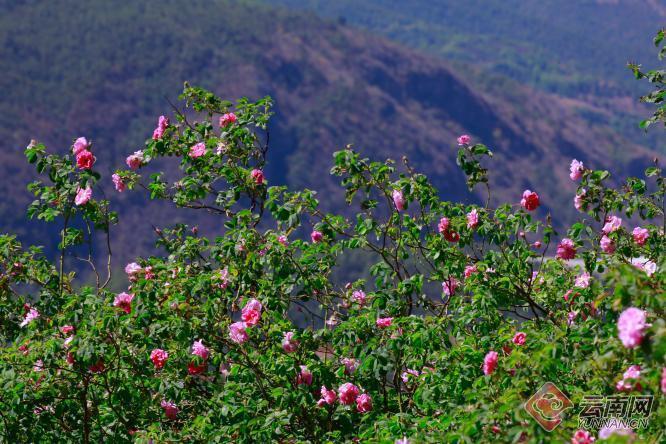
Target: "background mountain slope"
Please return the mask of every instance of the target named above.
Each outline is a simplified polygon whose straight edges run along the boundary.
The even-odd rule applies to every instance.
[[[497,190],[494,198],[517,202],[524,188],[536,189],[544,196],[544,211],[553,211],[559,221],[571,214],[574,185],[568,180],[568,163],[573,156],[595,167],[610,167],[635,174],[648,165],[653,152],[628,140],[608,124],[581,122],[579,102],[573,107],[569,99],[504,80],[507,90],[501,94],[481,93],[465,69],[334,22],[324,21],[308,14],[277,10],[252,2],[192,0],[186,4],[173,0],[116,3],[103,1],[0,1],[0,87],[3,97],[0,108],[0,231],[12,231],[35,243],[53,245],[54,232],[45,232],[42,224],[24,224],[23,211],[30,198],[24,186],[34,176],[23,159],[22,150],[32,137],[44,142],[54,151],[65,152],[75,137],[82,135],[94,140],[99,170],[109,175],[150,136],[158,115],[171,112],[166,98],[175,99],[184,79],[228,97],[273,95],[277,104],[271,138],[273,152],[267,174],[269,181],[317,189],[329,210],[342,202],[338,188],[328,175],[332,152],[350,142],[365,154],[376,158],[409,156],[415,166],[431,176],[447,199],[470,199],[455,163],[455,136],[466,131],[496,150],[492,178]],[[115,195],[109,182],[106,188],[95,193],[113,194],[121,219],[121,228],[113,234],[120,246],[120,263],[135,255],[150,253],[153,240],[150,225],[186,221],[210,232],[221,232],[221,221],[176,211],[164,205],[149,204],[141,193]]]

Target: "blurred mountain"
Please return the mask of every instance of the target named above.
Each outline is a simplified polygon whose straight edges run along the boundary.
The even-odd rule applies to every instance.
[[[493,92],[477,82],[470,70],[334,21],[320,19],[311,14],[273,8],[260,3],[219,0],[148,0],[140,2],[15,0],[0,0],[0,171],[0,232],[18,232],[24,240],[53,247],[57,228],[24,221],[24,208],[31,199],[24,185],[35,177],[23,158],[23,150],[31,138],[45,142],[52,151],[65,152],[78,135],[93,139],[98,168],[106,177],[105,185],[94,194],[110,196],[120,214],[121,225],[113,233],[119,265],[135,255],[151,253],[154,239],[150,228],[180,221],[199,225],[204,232],[221,233],[222,221],[205,215],[179,211],[163,204],[149,203],[141,192],[118,194],[111,190],[110,173],[124,166],[124,156],[140,148],[151,134],[159,114],[171,114],[167,98],[174,101],[185,80],[227,97],[272,95],[278,104],[271,129],[272,158],[266,174],[270,183],[315,188],[327,209],[341,210],[343,193],[328,174],[332,153],[350,142],[366,155],[377,158],[408,156],[414,166],[428,174],[446,198],[473,200],[455,163],[455,137],[464,132],[489,145],[496,153],[492,167],[493,198],[517,203],[524,188],[536,189],[542,195],[543,211],[550,211],[560,223],[571,216],[574,185],[568,178],[568,163],[574,156],[594,168],[607,167],[626,174],[639,173],[655,154],[604,121],[581,120],[581,113],[599,111],[588,102],[521,85],[514,79],[493,75]],[[641,50],[646,44],[637,41],[631,46]]]

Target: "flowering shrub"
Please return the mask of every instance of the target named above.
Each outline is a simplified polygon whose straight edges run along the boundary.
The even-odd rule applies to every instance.
[[[472,190],[481,184],[487,194],[485,206],[448,202],[408,163],[370,161],[349,148],[335,153],[332,174],[340,177],[348,205],[360,209],[353,219],[322,211],[315,192],[271,185],[266,170],[271,100],[227,102],[204,90],[187,86],[181,98],[188,109],[169,119],[162,116],[144,148],[125,159],[129,170],[119,170],[108,179],[119,193],[139,189],[182,208],[206,212],[219,219],[220,235],[212,240],[185,225],[155,229],[162,256],[139,258],[125,267],[125,291],[111,292],[111,251],[108,235],[119,219],[99,190],[93,144],[82,138],[75,141],[73,155],[51,154],[38,142],[26,148],[27,158],[46,179],[29,185],[35,197],[28,216],[63,223],[59,260],[52,265],[37,247],[23,247],[12,235],[0,236],[0,333],[2,340],[0,367],[0,432],[7,442],[60,441],[93,442],[317,442],[354,440],[388,442],[530,442],[555,441],[592,442],[595,436],[631,440],[634,434],[656,441],[663,433],[666,385],[666,347],[664,249],[664,178],[658,163],[646,170],[646,179],[630,178],[618,188],[610,186],[610,173],[571,162],[571,178],[579,183],[575,199],[583,218],[561,234],[532,211],[549,200],[545,190],[527,190],[513,202],[491,207],[487,175],[491,150],[465,135],[458,138],[458,160]],[[574,414],[553,432],[545,432],[525,411],[522,404],[547,381],[552,381],[577,404],[584,395],[610,395],[628,391],[656,396],[658,402],[648,429],[636,431],[580,431]],[[349,269],[348,256],[362,253],[369,263],[366,278],[339,282],[333,273]],[[142,175],[142,167],[160,158],[180,160],[180,175],[172,181],[163,174]],[[82,252],[81,261],[92,270],[93,282],[81,282],[64,259]]]

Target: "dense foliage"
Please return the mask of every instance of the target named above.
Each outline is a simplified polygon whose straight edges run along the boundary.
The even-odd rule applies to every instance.
[[[95,153],[101,149],[80,137],[69,154],[52,153],[35,141],[25,150],[28,159],[45,178],[29,185],[36,198],[28,212],[33,218],[64,222],[60,245],[63,255],[72,250],[98,277],[92,285],[79,282],[63,261],[51,265],[36,247],[24,247],[11,235],[0,236],[0,334],[3,344],[0,357],[0,434],[8,442],[113,441],[260,442],[393,441],[405,437],[412,442],[468,441],[473,442],[569,440],[578,427],[574,414],[549,434],[528,416],[522,405],[545,381],[554,381],[576,404],[584,394],[610,395],[620,390],[654,395],[661,401],[666,388],[664,353],[666,348],[664,249],[664,176],[658,164],[646,170],[646,178],[629,178],[621,187],[609,187],[610,174],[572,161],[570,176],[579,183],[575,204],[583,217],[565,233],[556,233],[548,220],[538,220],[532,212],[549,197],[528,189],[512,203],[493,207],[442,201],[437,190],[405,160],[374,162],[348,148],[336,153],[331,173],[340,178],[349,205],[361,207],[353,220],[321,210],[316,193],[271,185],[263,170],[270,148],[267,129],[272,100],[227,102],[202,89],[186,86],[181,98],[187,109],[177,110],[172,123],[163,115],[144,149],[127,156],[127,170],[118,170],[111,178],[118,193],[139,190],[183,208],[215,214],[225,234],[210,240],[187,225],[154,228],[163,255],[138,259],[126,267],[127,290],[116,295],[107,289],[111,268],[98,267],[92,249],[101,245],[111,259],[111,247],[103,241],[118,221],[108,199],[100,198]],[[471,188],[480,187],[491,193],[487,179],[491,150],[461,135],[457,158]],[[338,263],[357,250],[371,257],[370,279],[339,283],[331,277]],[[179,176],[142,175],[142,169],[161,157],[179,160]],[[648,429],[635,432],[654,442],[663,439],[665,408],[659,401]]]

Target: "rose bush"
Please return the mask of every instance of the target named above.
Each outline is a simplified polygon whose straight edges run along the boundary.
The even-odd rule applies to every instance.
[[[533,211],[549,200],[545,190],[527,190],[513,202],[492,207],[487,168],[492,152],[466,135],[458,138],[458,163],[467,175],[470,190],[484,186],[485,206],[446,201],[407,161],[369,161],[350,148],[335,153],[332,174],[340,177],[348,205],[359,209],[354,217],[323,212],[315,192],[271,185],[266,170],[271,100],[227,102],[204,90],[186,85],[181,97],[186,108],[169,119],[162,116],[144,148],[125,159],[129,170],[118,170],[109,180],[119,193],[139,189],[190,211],[204,211],[219,219],[220,235],[212,240],[185,225],[156,228],[156,240],[164,255],[137,259],[125,267],[124,291],[109,290],[113,270],[108,235],[119,219],[99,189],[93,144],[80,137],[74,144],[74,156],[50,153],[36,141],[26,148],[27,158],[46,179],[29,185],[36,198],[29,210],[29,216],[62,224],[59,261],[49,262],[38,247],[24,247],[11,235],[0,236],[0,354],[0,433],[7,442],[341,442],[354,440],[380,442],[590,442],[596,436],[622,440],[663,438],[666,385],[666,347],[664,249],[664,177],[658,163],[647,169],[645,179],[631,178],[613,188],[609,172],[590,169],[576,160],[560,167],[579,183],[575,204],[582,218],[561,234]],[[570,414],[554,432],[545,432],[525,411],[522,404],[547,381],[552,381],[577,404],[584,395],[613,395],[622,391],[656,396],[649,429],[633,431],[579,431],[576,415]],[[333,277],[344,268],[349,255],[360,251],[369,264],[367,278],[345,281]],[[158,159],[179,159],[179,177],[170,181],[165,174],[142,175],[142,168]],[[82,282],[68,264],[67,255],[74,255],[92,270],[93,282]]]

